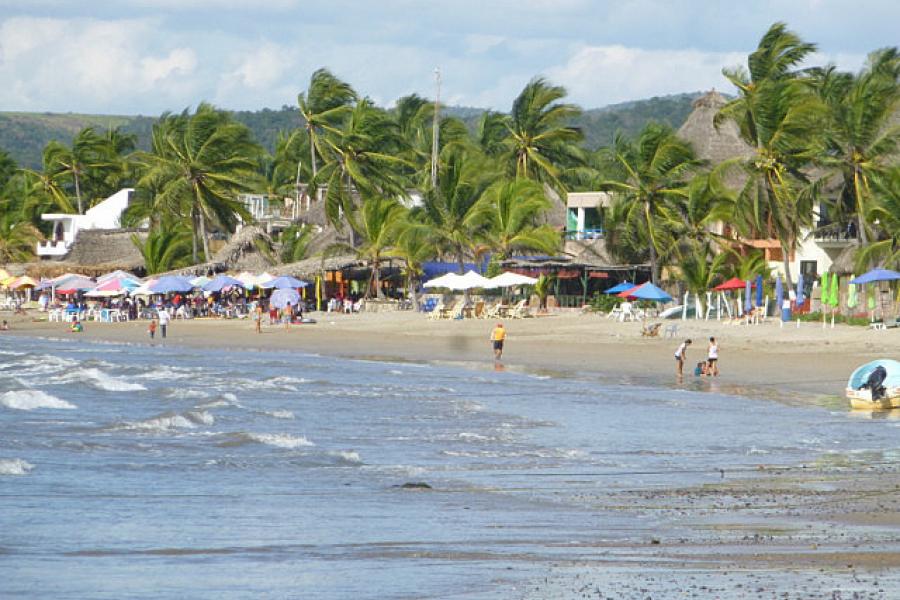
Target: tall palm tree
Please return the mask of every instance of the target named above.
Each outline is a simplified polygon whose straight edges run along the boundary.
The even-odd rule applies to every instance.
[[[890,268],[900,268],[900,167],[895,166],[889,170],[876,176],[872,181],[878,197],[878,202],[873,202],[867,216],[871,223],[878,222],[879,238],[860,248],[857,257],[857,267],[860,271],[869,268],[875,264],[880,264]]]
[[[494,178],[494,174],[486,167],[485,157],[476,151],[449,147],[442,157],[442,165],[438,173],[437,188],[427,188],[420,211],[421,220],[430,230],[437,250],[441,256],[450,256],[457,261],[460,273],[464,273],[465,258],[476,255],[477,241],[484,227],[480,214],[479,201]]]
[[[169,223],[169,225],[151,230],[146,239],[142,240],[134,233],[131,237],[132,242],[142,255],[147,274],[154,274],[168,271],[191,264],[192,233],[183,223]]]
[[[820,152],[822,105],[795,68],[815,49],[815,45],[804,42],[781,23],[776,23],[763,36],[756,50],[748,56],[748,70],[740,68],[722,71],[738,90],[738,97],[726,104],[716,116],[716,123],[729,118],[737,123],[745,141],[756,149],[756,154],[743,163],[747,181],[740,193],[736,214],[738,226],[742,226],[744,235],[764,234],[778,238],[781,247],[788,286],[792,285],[789,259],[798,246],[802,229],[811,225],[815,187],[811,187],[803,170]]]
[[[18,212],[6,209],[7,207],[0,203],[0,208],[4,209],[0,214],[0,264],[11,262],[29,262],[35,258],[37,245],[43,238],[41,232]]]
[[[233,232],[239,218],[249,220],[250,216],[235,196],[239,193],[249,190],[260,149],[252,139],[247,127],[233,120],[231,116],[203,102],[192,116],[187,110],[179,115],[164,115],[154,129],[152,152],[140,154],[139,159],[145,169],[139,185],[158,190],[153,201],[155,207],[165,213],[187,217],[190,221],[193,241],[192,256],[195,263],[199,261],[198,242],[202,242],[205,260],[210,260],[209,237],[211,227]]]
[[[87,127],[78,132],[73,139],[71,147],[57,141],[52,141],[44,148],[44,164],[50,175],[57,177],[71,178],[73,184],[77,210],[79,214],[83,214],[86,207],[84,202],[82,185],[90,170],[109,166],[109,158],[106,151],[106,140],[91,127]]]
[[[517,251],[535,251],[551,254],[558,252],[561,241],[560,233],[547,224],[538,225],[539,221],[550,208],[550,203],[540,184],[529,180],[498,181],[484,193],[478,203],[475,221],[484,226],[481,235],[482,243],[500,260],[507,258]]]
[[[328,131],[335,132],[340,122],[351,112],[351,104],[357,97],[356,93],[350,85],[336,77],[328,69],[320,68],[312,74],[307,91],[298,95],[298,103],[299,111],[304,122],[309,145],[311,172],[314,178],[318,170],[317,155],[323,155],[320,144],[321,134]]]
[[[842,73],[831,67],[816,72],[815,85],[827,110],[824,151],[819,161],[841,179],[841,189],[835,206],[838,213],[849,210],[856,223],[862,245],[868,244],[870,233],[865,218],[873,201],[872,178],[883,172],[891,161],[895,161],[900,143],[900,125],[892,124],[891,119],[900,108],[900,54],[895,46],[870,53],[866,66],[857,74]]]
[[[665,222],[671,220],[670,212],[673,201],[686,197],[687,177],[703,163],[695,157],[689,144],[677,137],[672,129],[665,125],[649,123],[633,143],[620,136],[616,137],[612,154],[621,169],[617,178],[604,181],[600,187],[605,190],[616,192],[618,196],[616,203],[620,205],[619,215],[630,228],[638,232],[638,239],[646,239],[648,246],[652,283],[657,284],[659,277],[660,267],[659,254],[668,244],[662,230]]]
[[[569,124],[582,112],[576,105],[560,102],[567,94],[563,87],[550,85],[545,79],[539,77],[530,81],[514,101],[509,119],[504,120],[508,133],[504,143],[506,147],[506,156],[517,178],[530,178],[550,185],[560,192],[565,192],[565,187],[560,180],[563,167],[579,164],[583,159],[577,144],[583,139],[582,132]]]
[[[405,221],[400,225],[396,240],[388,253],[389,256],[397,257],[403,261],[406,279],[406,287],[410,295],[414,307],[418,308],[419,304],[417,294],[418,282],[423,273],[423,263],[436,256],[436,252],[433,239],[429,227],[418,222],[408,212]]]

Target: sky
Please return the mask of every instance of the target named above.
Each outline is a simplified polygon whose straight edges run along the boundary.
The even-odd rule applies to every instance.
[[[433,98],[435,91],[434,68],[441,68],[441,100],[446,104],[506,110],[529,79],[539,75],[567,88],[570,100],[587,109],[660,95],[712,89],[732,91],[720,69],[745,64],[746,57],[772,22],[784,21],[804,39],[820,47],[812,62],[858,70],[871,50],[899,44],[900,3],[896,0],[409,0],[0,0],[0,110],[155,115],[167,110],[179,111],[205,100],[225,109],[248,110],[294,106],[314,70],[324,66],[385,107],[410,92]]]

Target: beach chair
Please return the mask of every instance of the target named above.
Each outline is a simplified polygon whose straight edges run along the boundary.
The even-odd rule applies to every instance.
[[[485,303],[483,300],[476,302],[472,314],[472,318],[480,319],[484,317],[485,309]]]
[[[501,302],[498,302],[492,305],[487,306],[481,316],[481,318],[486,319],[494,319],[500,317],[500,312]]]
[[[509,314],[509,318],[515,319],[522,318],[526,318],[531,317],[531,315],[526,304],[527,300],[523,299],[513,307]]]
[[[659,331],[661,327],[661,323],[654,323],[652,324],[643,324],[641,331],[641,337],[659,337]]]
[[[445,306],[438,311],[438,319],[449,319],[454,312],[457,305],[457,303],[456,303]]]
[[[678,332],[678,327],[679,327],[677,323],[674,323],[667,325],[664,331],[664,337],[669,338],[673,338],[673,339],[677,336]]]
[[[442,318],[442,313],[445,309],[443,302],[439,302],[434,305],[430,312],[428,314],[428,320],[438,320]]]

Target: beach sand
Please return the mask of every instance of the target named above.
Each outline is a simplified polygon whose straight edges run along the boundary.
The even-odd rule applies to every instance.
[[[678,570],[701,573],[725,597],[757,597],[792,592],[791,597],[832,597],[833,592],[876,598],[898,597],[900,586],[900,467],[892,458],[895,449],[884,448],[884,456],[867,464],[818,461],[815,465],[759,465],[756,473],[723,473],[721,484],[632,491],[598,492],[595,497],[578,499],[592,509],[640,517],[648,514],[669,516],[679,527],[647,534],[646,545],[597,545],[594,560],[557,564],[547,579],[522,597],[581,597],[582,590],[619,590],[613,597],[647,597],[649,574],[655,574],[659,597],[676,588],[710,598],[713,588],[692,590]],[[531,372],[585,374],[651,385],[679,386],[792,403],[813,404],[861,418],[900,418],[890,413],[851,415],[842,393],[850,372],[859,364],[876,358],[900,356],[900,330],[876,331],[840,325],[823,329],[821,324],[737,326],[698,321],[669,321],[679,326],[675,339],[641,338],[639,323],[617,323],[595,315],[568,313],[506,322],[508,335],[501,368]],[[251,321],[192,320],[172,322],[166,344],[199,348],[283,350],[358,358],[449,363],[476,369],[496,369],[488,337],[494,321],[431,321],[411,311],[353,315],[313,313],[317,325],[267,326],[257,335]],[[65,323],[33,322],[30,316],[9,317],[13,330],[2,334],[148,344],[147,323],[86,323],[84,334],[70,334]],[[711,379],[693,377],[693,365],[705,357],[709,335],[719,339],[721,378]],[[673,353],[679,342],[692,337],[683,383],[675,381]],[[810,575],[815,593],[800,593],[801,574]],[[635,563],[653,565],[646,573],[633,571]]]

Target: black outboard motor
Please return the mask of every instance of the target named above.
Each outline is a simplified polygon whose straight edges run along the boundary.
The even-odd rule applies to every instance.
[[[867,380],[859,389],[870,389],[872,392],[872,399],[877,400],[883,397],[885,393],[885,389],[883,383],[886,378],[887,374],[885,367],[879,365],[871,372]]]

